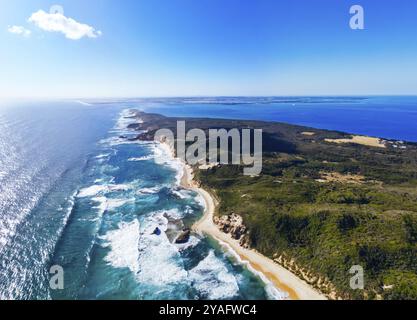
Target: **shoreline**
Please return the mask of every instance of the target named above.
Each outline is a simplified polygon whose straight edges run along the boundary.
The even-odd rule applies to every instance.
[[[204,189],[198,186],[194,180],[192,169],[189,165],[183,162],[183,175],[181,179],[181,186],[187,189],[193,190],[197,193],[204,199],[205,205],[204,213],[201,219],[194,224],[192,230],[200,234],[205,234],[215,239],[223,247],[227,246],[238,256],[243,263],[262,275],[280,292],[288,294],[288,298],[292,300],[328,300],[325,296],[292,273],[272,260],[253,249],[246,249],[240,246],[239,242],[227,234],[220,231],[213,221],[214,212],[218,203],[212,195]]]

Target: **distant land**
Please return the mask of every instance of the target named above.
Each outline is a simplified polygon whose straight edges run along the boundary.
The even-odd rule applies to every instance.
[[[246,128],[263,129],[263,173],[255,178],[242,175],[242,167],[237,165],[193,166],[193,170],[197,184],[209,192],[218,202],[213,219],[220,230],[231,235],[242,247],[255,249],[289,271],[331,299],[417,299],[417,143],[355,135],[337,131],[323,130],[283,123],[259,121],[168,117],[136,111],[137,123],[131,124],[129,128],[147,132],[138,134],[138,140],[151,140],[157,129],[166,128],[175,131],[177,120],[186,120],[187,128],[199,128],[206,131],[210,128]],[[364,268],[365,283],[364,290],[353,290],[350,286],[350,268],[356,264]]]

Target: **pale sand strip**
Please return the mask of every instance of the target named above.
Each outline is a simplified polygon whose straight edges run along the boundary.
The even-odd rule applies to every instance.
[[[339,143],[337,144],[344,143],[351,143],[364,145],[373,147],[386,148],[386,144],[385,144],[384,140],[378,138],[365,136],[361,136],[355,135],[356,136],[352,136],[352,138],[348,139],[325,139],[326,142],[335,143]]]
[[[193,230],[201,234],[207,234],[220,242],[224,242],[239,255],[242,260],[250,264],[252,268],[261,273],[273,283],[278,290],[288,293],[290,299],[297,300],[326,300],[327,298],[305,282],[289,271],[253,249],[246,249],[240,246],[238,242],[229,235],[220,231],[213,222],[213,217],[217,203],[214,198],[205,190],[194,183],[192,170],[188,165],[184,165],[184,174],[181,183],[183,187],[191,189],[201,195],[205,202],[205,211],[203,217],[193,226]]]

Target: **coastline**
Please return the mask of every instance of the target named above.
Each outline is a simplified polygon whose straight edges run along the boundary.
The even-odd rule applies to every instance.
[[[194,180],[192,169],[188,164],[184,163],[184,171],[181,180],[181,186],[194,191],[200,195],[204,200],[205,206],[203,217],[193,225],[192,229],[199,234],[205,234],[213,238],[223,246],[229,247],[243,262],[248,264],[253,269],[267,278],[279,291],[287,293],[290,300],[328,300],[325,296],[292,273],[265,256],[253,249],[246,249],[241,246],[238,241],[234,239],[229,235],[220,231],[213,221],[214,212],[217,205],[216,199],[208,192],[196,184]]]

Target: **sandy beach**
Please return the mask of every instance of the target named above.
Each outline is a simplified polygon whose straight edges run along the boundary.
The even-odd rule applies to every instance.
[[[207,235],[219,241],[222,245],[227,244],[244,262],[249,264],[251,268],[261,273],[280,291],[287,292],[290,300],[326,300],[327,298],[295,275],[272,260],[264,256],[255,250],[251,249],[246,249],[240,246],[238,242],[229,235],[219,230],[213,221],[213,217],[217,203],[215,199],[205,190],[197,186],[193,179],[193,175],[191,167],[185,164],[184,167],[184,173],[180,184],[185,188],[191,189],[201,195],[205,203],[205,211],[203,217],[193,226],[193,230],[198,233]]]

